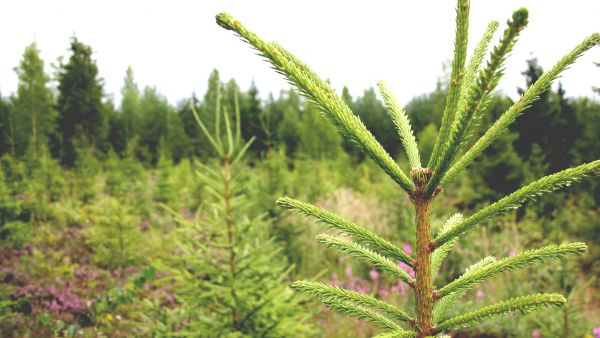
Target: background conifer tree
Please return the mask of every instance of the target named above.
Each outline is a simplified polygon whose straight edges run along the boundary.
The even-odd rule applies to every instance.
[[[139,133],[141,125],[141,109],[140,105],[141,97],[140,91],[138,86],[134,79],[134,74],[132,68],[128,67],[121,92],[122,98],[120,109],[121,116],[123,121],[125,143],[136,142],[135,138]]]
[[[600,94],[600,87],[593,87],[593,90],[599,94]],[[600,67],[600,62],[594,64],[599,67]]]
[[[168,134],[169,116],[175,113],[164,97],[160,95],[155,87],[145,87],[140,100],[140,108],[144,113],[141,119],[141,126],[139,134],[139,142],[145,146],[141,150],[142,158],[153,163],[157,162],[161,141],[164,142]]]
[[[455,48],[447,96],[436,141],[428,162],[422,161],[408,116],[382,81],[378,84],[411,168],[409,173],[404,172],[343,100],[305,64],[277,43],[264,41],[226,13],[217,14],[216,20],[219,25],[236,33],[263,56],[302,93],[317,104],[326,118],[397,183],[408,194],[415,207],[416,248],[414,256],[376,234],[319,207],[287,197],[278,199],[279,206],[313,218],[345,236],[318,235],[317,240],[328,248],[370,264],[408,285],[415,293],[415,308],[412,314],[374,297],[338,287],[314,282],[302,281],[292,284],[295,290],[318,298],[332,310],[375,323],[385,331],[377,337],[430,337],[488,319],[517,312],[525,313],[550,307],[564,306],[566,298],[559,294],[536,294],[517,297],[460,314],[449,311],[464,293],[484,281],[503,273],[569,256],[583,254],[587,247],[583,242],[552,245],[526,251],[504,258],[486,257],[472,265],[458,278],[445,285],[436,285],[434,278],[445,258],[462,236],[482,223],[491,220],[543,195],[570,185],[586,176],[600,173],[600,159],[538,179],[469,216],[455,214],[433,235],[430,222],[433,200],[468,166],[500,138],[516,120],[546,91],[557,77],[582,54],[600,42],[600,33],[589,36],[544,73],[478,138],[476,131],[491,101],[491,93],[503,75],[503,65],[520,32],[527,25],[528,13],[524,8],[517,10],[509,20],[500,40],[491,50],[487,63],[483,66],[483,59],[499,23],[490,22],[467,64],[467,48],[470,4],[468,0],[458,0],[457,8]],[[400,262],[414,269],[414,278],[398,266]]]
[[[12,122],[13,118],[11,113],[10,104],[8,101],[3,98],[0,92],[0,154],[4,154],[12,152],[14,148],[14,136],[12,132],[13,128],[13,124]]]
[[[335,131],[334,127],[328,124],[324,124],[320,118],[318,108],[311,101],[304,101],[299,125],[297,126],[298,132],[298,151],[301,156],[305,156],[312,159],[328,159],[333,160],[341,154],[341,137]]]
[[[92,51],[90,47],[84,44],[74,37],[71,41],[70,49],[71,55],[67,63],[61,65],[58,77],[58,88],[59,94],[57,108],[59,114],[58,123],[61,134],[61,148],[55,147],[56,151],[62,150],[61,156],[63,163],[71,165],[74,163],[76,155],[76,142],[81,142],[83,146],[98,147],[103,142],[106,130],[106,120],[102,102],[103,94],[102,85],[98,76],[98,68],[92,57]]]
[[[50,138],[56,130],[56,123],[57,113],[54,108],[55,105],[50,88],[48,86],[50,79],[48,75],[44,72],[44,61],[41,59],[35,42],[26,48],[21,61],[19,67],[15,69],[19,79],[19,84],[17,90],[17,94],[12,100],[12,113],[14,116],[16,129],[15,133],[18,155],[23,155],[27,148],[30,148],[34,157],[40,154],[40,151],[46,147]]]
[[[241,117],[242,121],[241,125],[243,139],[249,139],[254,136],[257,140],[252,144],[251,149],[256,152],[259,153],[266,151],[268,147],[269,138],[265,133],[265,131],[261,124],[261,118],[263,114],[262,104],[260,100],[258,88],[254,82],[252,82],[247,92],[240,97],[240,109],[243,113]]]

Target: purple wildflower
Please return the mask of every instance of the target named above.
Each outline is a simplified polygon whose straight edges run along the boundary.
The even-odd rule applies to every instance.
[[[369,274],[370,278],[374,281],[376,281],[379,277],[379,272],[377,270],[373,269],[369,272]]]
[[[362,294],[368,294],[370,292],[370,288],[367,286],[361,286],[357,287],[356,291]]]
[[[347,278],[351,278],[353,274],[352,267],[348,266],[349,267],[346,267],[344,271],[345,275]]]
[[[383,298],[387,298],[389,295],[389,290],[385,289],[387,288],[382,288],[380,289],[379,289],[377,293],[378,293],[379,296]]]
[[[142,231],[147,231],[150,227],[150,222],[148,220],[144,220],[139,223],[139,229]]]
[[[407,242],[406,241],[403,247],[403,250],[406,254],[411,255],[412,253],[412,249],[409,243]]]
[[[398,282],[398,283],[393,286],[392,285],[391,291],[394,292],[401,292],[399,293],[404,294],[406,293],[406,289],[403,283],[402,282]]]
[[[331,280],[330,284],[334,286],[339,286],[340,283],[339,282],[337,273],[332,273]]]
[[[409,274],[409,276],[413,277],[413,278],[415,277],[415,273],[413,269],[405,263],[404,262],[400,262],[398,265],[399,267]]]

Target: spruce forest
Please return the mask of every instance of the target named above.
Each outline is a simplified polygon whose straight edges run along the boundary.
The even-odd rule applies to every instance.
[[[290,89],[266,95],[257,82],[242,90],[235,79],[223,79],[215,68],[207,77],[207,90],[175,103],[168,101],[158,87],[139,87],[132,66],[124,74],[120,103],[107,96],[92,46],[73,36],[68,52],[51,73],[36,43],[26,46],[16,70],[18,90],[0,98],[0,336],[5,337],[475,337],[573,337],[600,338],[600,88],[600,81],[590,97],[572,97],[559,81],[561,73],[580,64],[579,56],[600,45],[600,33],[590,32],[546,70],[532,57],[522,61],[522,76],[516,100],[498,90],[506,64],[530,18],[527,9],[518,7],[510,17],[491,22],[473,46],[468,46],[470,1],[456,0],[452,61],[429,91],[400,104],[383,79],[353,98],[348,87],[335,88],[279,43],[264,40],[228,13],[215,13],[222,37],[247,45],[246,52],[257,54],[256,67],[265,59],[277,75],[289,81]],[[596,73],[587,76],[600,79],[600,62]]]

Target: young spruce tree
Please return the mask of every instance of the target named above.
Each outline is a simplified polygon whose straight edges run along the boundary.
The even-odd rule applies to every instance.
[[[315,296],[335,311],[373,322],[385,330],[377,337],[429,337],[505,314],[562,306],[567,302],[561,294],[534,294],[515,298],[450,317],[446,313],[463,294],[479,283],[505,272],[572,255],[581,255],[586,249],[585,243],[572,243],[548,246],[523,252],[511,257],[499,259],[487,257],[469,267],[463,275],[446,285],[434,285],[433,279],[444,259],[458,240],[480,223],[491,220],[540,196],[567,186],[587,175],[600,173],[600,160],[577,166],[539,179],[469,216],[456,214],[449,218],[437,234],[432,235],[430,228],[431,203],[473,160],[498,139],[507,129],[551,84],[557,77],[583,53],[600,42],[600,34],[594,34],[585,39],[526,90],[516,102],[477,140],[471,140],[491,98],[491,94],[503,74],[503,65],[519,34],[527,23],[528,12],[523,7],[514,13],[497,45],[491,51],[487,64],[483,68],[481,64],[498,22],[491,22],[475,49],[469,63],[466,63],[469,0],[458,0],[455,47],[449,88],[438,136],[428,163],[421,163],[417,146],[408,117],[382,81],[378,85],[412,168],[408,174],[404,172],[328,84],[317,76],[309,67],[276,43],[263,41],[227,13],[217,14],[218,25],[235,32],[253,47],[306,96],[320,107],[325,117],[339,129],[342,134],[376,163],[408,194],[416,209],[416,249],[413,257],[390,242],[371,232],[330,212],[304,202],[285,197],[278,200],[280,206],[314,218],[346,235],[342,237],[321,234],[316,238],[325,246],[368,263],[408,284],[415,293],[415,313],[411,314],[373,297],[333,286],[307,281],[294,282],[293,288],[299,292]],[[397,265],[401,262],[412,267],[416,273],[414,279]]]
[[[239,108],[237,94],[234,94],[233,105],[234,114],[229,113],[220,96],[220,86],[216,86],[214,101],[215,108],[209,117],[212,125],[201,119],[192,102],[191,109],[201,131],[215,154],[215,158],[207,159],[208,163],[197,162],[199,169],[197,174],[209,195],[204,202],[204,207],[193,221],[172,211],[181,227],[182,238],[179,242],[178,248],[184,255],[182,266],[176,269],[175,285],[178,301],[182,304],[185,319],[180,321],[182,333],[188,336],[217,337],[304,337],[313,335],[312,326],[308,323],[309,315],[302,310],[301,299],[284,282],[292,268],[287,263],[282,251],[274,242],[264,215],[256,212],[255,203],[247,199],[248,183],[244,168],[244,156],[254,140],[245,141],[242,137]]]

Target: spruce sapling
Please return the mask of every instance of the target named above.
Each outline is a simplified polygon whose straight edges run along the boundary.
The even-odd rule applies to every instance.
[[[467,218],[458,213],[451,217],[436,236],[432,236],[430,226],[431,203],[434,198],[483,151],[497,140],[526,108],[548,89],[553,81],[582,54],[600,42],[600,34],[594,34],[585,39],[536,82],[478,139],[471,145],[479,123],[491,99],[491,95],[503,74],[503,66],[521,31],[528,24],[528,11],[523,8],[515,11],[497,45],[492,48],[486,66],[482,67],[482,62],[498,23],[492,21],[466,64],[470,4],[468,0],[458,0],[456,24],[455,48],[448,94],[437,139],[427,167],[421,166],[417,144],[408,118],[383,82],[378,84],[411,166],[409,174],[404,172],[327,82],[322,80],[305,64],[284,48],[273,42],[265,42],[228,14],[222,13],[216,16],[217,23],[225,29],[232,30],[270,62],[273,68],[320,108],[325,118],[338,128],[343,136],[369,157],[407,193],[416,210],[416,252],[414,256],[407,255],[396,245],[357,225],[318,207],[286,197],[280,198],[277,202],[279,206],[313,218],[344,234],[347,238],[319,234],[317,239],[327,247],[369,263],[405,282],[413,289],[415,296],[415,313],[410,315],[375,298],[319,283],[302,281],[292,284],[296,291],[315,296],[335,311],[375,323],[386,331],[377,337],[430,337],[487,319],[519,311],[527,312],[548,307],[563,306],[567,300],[560,294],[536,294],[514,298],[470,312],[447,318],[446,310],[468,290],[478,283],[501,273],[573,255],[581,255],[587,249],[584,243],[553,245],[523,252],[513,257],[498,259],[488,257],[470,267],[462,276],[445,286],[434,286],[433,277],[454,245],[462,236],[482,222],[491,220],[506,212],[521,207],[525,202],[569,185],[583,178],[600,172],[600,160],[580,165],[537,180]],[[396,266],[400,261],[415,269],[415,279],[409,276]]]
[[[190,105],[198,126],[214,151],[215,157],[203,163],[197,162],[198,169],[196,173],[207,194],[200,213],[192,220],[164,206],[176,219],[182,236],[178,238],[178,250],[184,254],[176,260],[178,267],[174,268],[175,292],[183,310],[183,315],[171,310],[176,316],[182,335],[206,337],[302,337],[312,335],[313,330],[300,302],[303,298],[292,292],[284,281],[292,268],[286,261],[282,251],[275,243],[264,214],[256,212],[256,205],[247,198],[248,186],[244,156],[254,140],[245,141],[242,137],[239,107],[235,91],[233,108],[235,114],[230,114],[222,103],[219,83],[216,88],[215,109],[199,116],[194,106]],[[214,125],[207,125],[206,120],[214,121]]]

